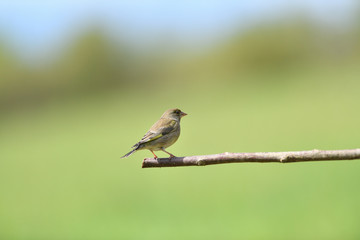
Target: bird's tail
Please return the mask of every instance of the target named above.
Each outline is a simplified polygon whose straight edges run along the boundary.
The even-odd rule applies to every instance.
[[[125,158],[128,157],[134,153],[137,149],[136,147],[135,149],[134,149],[128,153],[121,157],[121,158]]]

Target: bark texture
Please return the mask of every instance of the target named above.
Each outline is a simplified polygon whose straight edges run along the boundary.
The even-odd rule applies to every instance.
[[[318,150],[302,151],[280,152],[265,152],[243,153],[231,153],[227,152],[218,154],[208,155],[194,156],[167,158],[160,158],[156,159],[152,158],[147,158],[143,160],[142,168],[167,167],[190,166],[203,166],[216,164],[233,163],[251,163],[255,162],[264,163],[276,162],[283,163],[299,162],[320,161],[345,160],[351,160],[360,159],[360,148],[358,149],[336,150]]]

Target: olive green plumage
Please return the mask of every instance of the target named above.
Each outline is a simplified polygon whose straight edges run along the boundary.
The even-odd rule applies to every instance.
[[[170,158],[175,157],[174,155],[166,151],[165,149],[170,146],[176,142],[180,134],[180,121],[182,117],[188,115],[179,109],[168,109],[161,117],[150,129],[143,137],[140,141],[133,146],[133,150],[128,153],[121,158],[127,157],[134,153],[134,152],[138,150],[147,149],[151,151],[156,159],[157,157],[153,151],[158,151],[160,150],[170,155]]]

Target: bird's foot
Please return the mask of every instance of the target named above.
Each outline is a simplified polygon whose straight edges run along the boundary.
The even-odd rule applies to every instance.
[[[157,160],[158,158],[152,150],[150,150],[154,156],[154,159]]]
[[[170,159],[177,157],[171,154],[169,157],[169,160],[172,160]]]

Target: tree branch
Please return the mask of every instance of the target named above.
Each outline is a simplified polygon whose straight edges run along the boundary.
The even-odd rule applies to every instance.
[[[160,158],[156,159],[152,158],[147,158],[143,160],[142,168],[167,167],[190,166],[201,166],[217,164],[232,163],[255,162],[267,163],[274,162],[284,163],[299,162],[320,161],[343,160],[349,160],[360,159],[360,148],[356,149],[342,150],[318,150],[304,151],[282,152],[267,152],[245,153],[229,153],[227,152],[219,154],[197,156],[179,157],[175,157],[171,159],[165,158]]]

